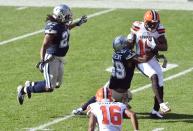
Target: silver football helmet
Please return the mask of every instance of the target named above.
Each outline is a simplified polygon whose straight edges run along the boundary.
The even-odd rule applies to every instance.
[[[114,51],[119,51],[123,49],[128,46],[128,41],[127,37],[123,36],[117,36],[113,41],[113,47]]]
[[[71,23],[73,19],[72,18],[72,13],[70,9],[67,5],[63,4],[61,5],[55,6],[53,10],[53,15],[52,16],[58,21],[62,23],[69,24]]]

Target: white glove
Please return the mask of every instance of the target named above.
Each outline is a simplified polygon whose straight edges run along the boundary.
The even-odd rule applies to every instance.
[[[159,103],[161,112],[166,113],[170,111],[171,111],[171,110],[167,104],[169,103],[167,102],[163,103],[165,102],[161,103],[160,104]]]
[[[147,46],[151,48],[152,49],[154,49],[156,47],[156,43],[153,37],[149,40],[148,38],[147,41]]]

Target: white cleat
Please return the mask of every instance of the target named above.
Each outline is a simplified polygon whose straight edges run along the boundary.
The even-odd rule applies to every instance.
[[[72,114],[77,115],[83,115],[84,113],[83,109],[81,108],[77,108],[78,109],[74,109],[72,112]]]
[[[168,104],[168,102],[164,102],[160,104],[160,108],[161,112],[166,113],[171,111],[171,110],[167,104]]]
[[[151,118],[158,119],[162,119],[163,118],[163,114],[162,116],[158,111],[155,111],[154,108],[150,114]]]

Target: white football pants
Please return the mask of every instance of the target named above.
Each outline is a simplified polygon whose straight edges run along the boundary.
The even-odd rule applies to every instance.
[[[157,74],[158,78],[158,82],[160,87],[163,86],[164,82],[163,84],[163,73],[161,67],[159,63],[155,57],[152,58],[152,59],[145,63],[141,63],[137,65],[138,68],[142,73],[150,78],[153,76],[151,75]]]

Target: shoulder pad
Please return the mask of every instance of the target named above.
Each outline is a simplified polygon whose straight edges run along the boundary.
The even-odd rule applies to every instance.
[[[48,34],[56,34],[58,32],[57,29],[58,23],[54,22],[47,22],[45,28],[45,33]]]
[[[140,21],[136,21],[134,22],[133,23],[131,28],[131,32],[136,32],[140,30],[141,21],[140,23]]]
[[[165,29],[163,25],[161,24],[159,24],[159,26],[157,30],[159,34],[164,34],[165,33]]]

